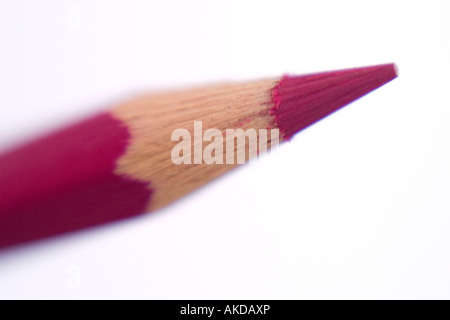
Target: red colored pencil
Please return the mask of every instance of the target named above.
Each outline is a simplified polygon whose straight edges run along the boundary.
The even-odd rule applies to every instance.
[[[227,129],[256,130],[258,143],[267,142],[267,147],[276,142],[274,136],[261,136],[267,130],[278,129],[280,141],[289,139],[296,133],[347,104],[388,82],[397,76],[396,67],[392,64],[358,68],[299,76],[290,76],[253,82],[219,86],[160,95],[147,95],[121,104],[105,112],[9,152],[0,157],[0,247],[10,246],[136,215],[155,210],[175,200],[238,165],[234,155],[224,157],[216,152],[227,148],[226,142],[218,140],[217,132],[221,132],[227,141]],[[211,159],[205,160],[206,129],[215,129],[215,153]],[[248,135],[244,145],[232,147],[236,153],[244,151],[246,162],[251,156],[251,135]],[[194,139],[186,142],[192,149],[180,147],[181,136],[174,132],[191,132]],[[202,124],[201,132],[193,132],[194,122]],[[199,147],[195,141],[199,134],[201,142]]]

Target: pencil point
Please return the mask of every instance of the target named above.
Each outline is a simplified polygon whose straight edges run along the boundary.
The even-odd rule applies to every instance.
[[[398,64],[393,63],[392,65],[394,69],[396,77],[398,77],[399,73],[399,69],[397,65]]]
[[[271,112],[282,134],[284,139],[288,139],[301,130],[318,121],[344,106],[363,96],[390,81],[398,76],[398,68],[394,63],[350,69],[298,76],[284,76],[272,91],[273,105]]]

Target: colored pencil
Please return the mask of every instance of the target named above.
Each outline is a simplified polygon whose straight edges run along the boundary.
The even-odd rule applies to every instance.
[[[297,76],[288,76],[243,83],[220,85],[156,95],[143,95],[131,101],[126,101],[106,111],[1,155],[0,162],[0,248],[60,234],[153,211],[166,205],[237,166],[237,154],[244,150],[245,162],[250,159],[251,136],[246,137],[244,145],[234,145],[233,154],[220,160],[220,155],[214,154],[216,162],[206,163],[203,157],[207,143],[201,142],[200,147],[194,141],[203,137],[206,129],[215,128],[226,137],[228,129],[256,130],[258,142],[267,142],[267,149],[276,142],[276,138],[282,141],[288,140],[296,133],[342,107],[397,77],[397,70],[394,64],[381,65]],[[177,148],[181,140],[181,135],[174,141],[174,132],[192,132],[192,152]],[[268,135],[263,138],[261,134],[278,128],[278,137]],[[194,124],[201,122],[201,132],[193,132]],[[223,151],[227,147],[223,141]]]

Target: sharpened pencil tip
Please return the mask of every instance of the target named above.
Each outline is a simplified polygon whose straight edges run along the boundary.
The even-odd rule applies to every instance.
[[[399,75],[399,69],[397,65],[397,64],[394,63],[392,64],[395,72],[396,77],[400,76]]]
[[[282,132],[283,138],[288,139],[301,130],[318,121],[346,105],[363,96],[388,82],[394,79],[398,76],[398,67],[393,63],[380,65],[348,69],[300,76],[286,76],[282,78],[276,87],[272,91],[274,106],[271,111],[280,130]]]

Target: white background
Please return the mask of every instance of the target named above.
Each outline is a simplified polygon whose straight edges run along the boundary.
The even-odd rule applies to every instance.
[[[47,130],[86,115],[136,92],[181,87],[220,81],[253,79],[290,73],[303,73],[392,62],[396,62],[400,71],[399,78],[299,134],[275,153],[250,166],[243,167],[159,212],[136,219],[6,251],[0,252],[0,298],[184,298],[188,299],[369,298],[450,298],[450,140],[450,99],[448,94],[450,65],[450,2],[446,1],[127,1],[34,1],[0,0],[0,146],[1,150]]]

